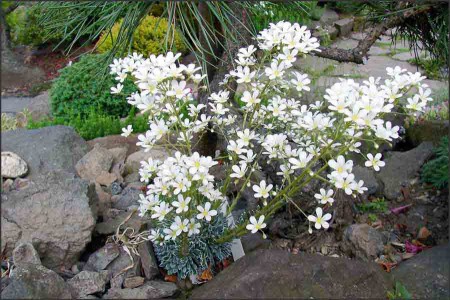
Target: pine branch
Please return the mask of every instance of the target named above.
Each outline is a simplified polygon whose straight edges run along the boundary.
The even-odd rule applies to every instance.
[[[404,23],[409,18],[422,14],[428,13],[433,7],[430,5],[407,11],[388,18],[379,24],[373,27],[364,39],[360,40],[358,44],[355,48],[347,50],[336,48],[320,47],[321,52],[316,52],[314,55],[319,57],[326,58],[342,62],[351,62],[359,64],[364,64],[364,62],[370,49],[379,37],[389,29],[396,27]]]

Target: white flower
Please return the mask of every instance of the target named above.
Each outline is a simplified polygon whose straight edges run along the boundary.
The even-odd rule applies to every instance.
[[[336,178],[335,186],[340,189],[343,189],[347,195],[351,195],[356,188],[353,174],[348,174],[348,176],[344,178],[340,176]]]
[[[117,87],[111,87],[111,94],[119,94],[122,90],[124,86],[120,83],[119,84],[118,82]]]
[[[261,99],[257,97],[259,96],[259,90],[256,90],[252,92],[254,93],[247,92],[249,91],[244,91],[244,92],[241,98],[241,101],[245,103],[247,107],[252,107],[252,106],[261,102]]]
[[[161,231],[157,230],[152,229],[150,234],[148,238],[153,242],[155,242],[162,237],[160,232]]]
[[[196,220],[192,218],[189,223],[188,227],[189,231],[188,232],[188,236],[191,236],[200,233],[201,224],[194,221]]]
[[[172,230],[172,229],[167,228],[162,231],[166,234],[166,235],[164,239],[166,240],[170,240],[170,239],[174,240],[176,239],[178,235],[177,236],[177,232],[176,230]]]
[[[167,91],[166,95],[167,94],[169,96],[174,96],[177,98],[175,99],[180,99],[189,94],[190,90],[191,89],[186,88],[186,81],[183,81],[179,82],[175,80],[173,80],[171,84],[171,90]]]
[[[258,187],[258,185],[253,185],[253,191],[255,192],[254,197],[257,198],[264,198],[264,199],[268,198],[270,194],[268,193],[272,190],[273,186],[274,185],[270,184],[266,186],[266,183],[263,179]]]
[[[211,204],[210,202],[206,202],[204,207],[200,206],[201,205],[197,206],[197,210],[201,213],[197,214],[197,218],[201,220],[202,219],[204,218],[207,222],[209,222],[211,221],[211,217],[217,215],[217,211],[215,210],[210,210],[211,208]]]
[[[246,225],[246,229],[251,231],[251,233],[256,233],[257,231],[262,229],[266,227],[266,225],[264,222],[265,216],[263,215],[261,215],[257,221],[255,217],[256,216],[251,216],[249,220],[250,222],[251,223]]]
[[[368,167],[373,167],[375,171],[379,171],[381,166],[382,167],[385,166],[385,162],[383,161],[381,161],[382,154],[381,153],[377,153],[374,157],[370,152],[369,154],[367,154],[368,161],[365,162],[365,166]]]
[[[316,216],[310,215],[308,216],[308,220],[311,222],[315,222],[315,228],[319,230],[319,229],[323,228],[325,229],[329,228],[329,224],[327,221],[331,219],[331,217],[332,217],[330,213],[328,213],[322,216],[323,212],[322,208],[318,207],[316,209]]]
[[[298,154],[298,159],[296,158],[290,158],[289,161],[292,165],[292,169],[294,170],[302,168],[305,168],[308,163],[313,157],[313,155],[308,153],[304,151],[300,151],[299,156]]]
[[[321,188],[320,190],[320,194],[315,194],[314,196],[320,203],[321,204],[325,204],[329,203],[331,205],[334,201],[334,200],[331,196],[333,195],[334,191],[330,189],[327,192],[326,190]]]
[[[178,216],[175,217],[175,221],[170,227],[170,229],[176,232],[176,236],[180,235],[183,232],[188,232],[189,228],[188,227],[189,220],[188,219],[180,220],[182,219]]]
[[[296,79],[292,79],[291,82],[292,83],[295,85],[297,91],[300,92],[303,90],[308,91],[310,91],[310,89],[307,85],[311,82],[307,74],[302,74],[297,72],[293,72],[296,77]]]
[[[285,64],[282,61],[279,65],[276,61],[271,62],[271,66],[266,68],[265,71],[266,75],[270,78],[268,79],[276,79],[282,77],[284,73]]]
[[[154,214],[150,217],[153,219],[157,219],[156,218],[160,221],[162,221],[165,217],[173,208],[169,207],[169,205],[165,202],[161,202],[159,206],[156,206],[152,209],[154,210]]]
[[[184,198],[182,194],[178,195],[178,201],[176,201],[172,202],[172,204],[176,209],[176,213],[179,214],[183,212],[187,212],[189,208],[189,203],[191,200],[191,198],[189,197]]]
[[[344,157],[341,155],[335,160],[333,159],[328,161],[328,165],[335,170],[330,174],[333,176],[338,176],[345,177],[347,176],[349,172],[351,172],[353,166],[353,162],[354,161],[350,160],[346,162]]]
[[[241,178],[245,176],[247,169],[247,165],[248,164],[244,163],[239,166],[237,165],[232,166],[232,170],[235,172],[230,175],[231,178]]]
[[[132,125],[128,125],[126,128],[122,128],[122,132],[123,132],[121,135],[121,136],[128,137],[133,131]]]
[[[230,139],[229,144],[227,147],[228,150],[234,152],[239,155],[246,152],[247,150],[244,148],[245,146],[244,142],[241,140],[235,141],[231,140]]]

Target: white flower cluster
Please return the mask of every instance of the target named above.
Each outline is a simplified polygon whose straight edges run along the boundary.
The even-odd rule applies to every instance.
[[[146,196],[141,195],[140,206],[140,217],[149,214],[153,220],[154,218],[161,222],[170,219],[169,228],[161,228],[152,232],[152,240],[161,242],[168,239],[176,239],[183,231],[189,236],[199,233],[200,225],[199,220],[210,222],[212,217],[217,215],[217,209],[221,204],[224,197],[220,191],[214,188],[214,177],[209,173],[209,169],[213,166],[217,164],[211,157],[205,157],[201,156],[196,152],[189,156],[176,152],[174,157],[170,157],[163,162],[155,161],[150,158],[147,162],[141,162],[140,174],[142,179],[147,182],[152,181],[147,187]]]
[[[137,55],[114,61],[111,67],[119,82],[131,74],[141,92],[129,96],[129,103],[150,115],[149,131],[138,136],[140,146],[147,150],[170,133],[176,133],[177,142],[165,144],[169,148],[178,151],[164,162],[142,161],[141,180],[148,183],[147,195],[141,201],[141,215],[148,214],[161,223],[160,230],[153,231],[152,240],[161,242],[168,239],[175,239],[184,232],[186,237],[197,233],[218,213],[218,209],[225,201],[229,183],[234,181],[239,190],[228,209],[228,213],[232,210],[244,189],[251,186],[255,197],[263,203],[250,219],[230,234],[243,234],[242,228],[255,232],[266,227],[264,221],[284,203],[290,202],[303,185],[314,179],[324,181],[324,187],[315,196],[317,203],[316,216],[304,215],[317,229],[328,228],[331,214],[323,213],[335,200],[338,190],[348,195],[355,195],[367,191],[362,180],[358,181],[352,173],[353,162],[345,157],[350,152],[366,157],[366,166],[379,171],[384,164],[380,153],[361,153],[362,142],[371,143],[377,148],[379,144],[397,139],[399,128],[383,118],[396,112],[394,108],[410,92],[417,92],[407,99],[405,111],[420,111],[430,99],[430,88],[422,83],[424,77],[419,73],[411,73],[398,67],[387,69],[387,79],[371,78],[361,83],[344,79],[328,88],[323,98],[313,103],[304,103],[301,99],[302,94],[309,91],[310,80],[307,75],[294,70],[294,63],[302,56],[312,51],[318,51],[319,43],[304,26],[282,21],[261,32],[257,38],[258,45],[240,49],[236,59],[237,66],[222,81],[223,90],[209,95],[210,115],[200,114],[204,106],[195,103],[195,92],[203,76],[195,73],[200,69],[192,64],[187,66],[176,63],[179,54],[170,53],[145,59]],[[222,182],[215,182],[208,169],[218,162],[192,152],[192,135],[206,130],[208,122],[227,142],[227,154],[220,159],[228,177]],[[255,182],[252,173],[260,169],[259,163],[262,159],[278,165],[277,175],[282,176],[282,185],[275,186],[265,180]],[[233,80],[240,84],[242,93],[231,99],[227,84]],[[232,113],[233,102],[237,102],[242,113],[242,120]],[[133,128],[124,128],[124,134],[129,134]],[[112,92],[120,90],[119,84]]]

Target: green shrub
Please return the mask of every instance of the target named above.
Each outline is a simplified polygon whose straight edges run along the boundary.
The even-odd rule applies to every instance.
[[[387,212],[388,208],[387,203],[384,198],[379,198],[371,202],[358,204],[357,207],[361,212],[370,212],[375,213],[373,212],[382,213]]]
[[[438,60],[437,59],[427,58],[414,58],[409,60],[408,61],[408,62],[414,65],[416,65],[423,69],[424,69],[425,73],[424,75],[428,78],[437,80],[448,79],[448,75],[445,75],[443,72],[444,66],[445,68],[446,63]]]
[[[449,176],[448,172],[449,156],[449,141],[447,136],[444,136],[441,140],[440,144],[435,150],[435,158],[423,165],[422,170],[421,177],[424,182],[432,184],[435,188],[445,188],[448,184]]]
[[[165,19],[152,16],[147,16],[142,21],[133,34],[132,50],[147,56],[150,54],[160,54],[166,51],[165,48],[165,40],[166,34],[169,29],[167,20]],[[105,53],[112,49],[115,42],[118,36],[122,22],[122,20],[113,26],[110,32],[104,32],[101,36],[97,44],[97,51],[100,53]],[[177,52],[186,53],[187,48],[183,41],[180,33],[176,30],[173,39],[174,41],[172,51]],[[168,45],[170,45],[171,40],[168,40]]]
[[[113,76],[108,74],[104,74],[99,66],[103,63],[107,55],[89,54],[91,55],[84,55],[78,62],[66,67],[60,71],[60,75],[53,84],[50,90],[51,107],[53,115],[57,117],[64,117],[70,112],[71,116],[79,114],[82,116],[93,107],[98,108],[104,115],[119,116],[123,117],[127,115],[131,107],[128,103],[124,95],[128,95],[137,90],[131,80],[127,78],[124,82],[123,93],[115,95],[110,93],[110,88],[117,84]]]
[[[33,5],[31,6],[20,6],[7,16],[7,21],[11,29],[11,39],[14,44],[18,44],[36,46],[43,44],[48,41],[51,42],[62,38],[62,34],[51,33],[47,30],[43,29],[39,23],[43,15],[42,9],[37,6]]]
[[[248,8],[251,14],[251,22],[254,27],[256,32],[258,32],[268,27],[270,23],[276,23],[280,21],[288,21],[292,23],[298,23],[304,25],[309,25],[312,20],[320,19],[324,9],[319,8],[316,1],[304,2],[282,3],[284,2],[277,3],[266,1],[260,1],[249,5]]]
[[[148,116],[147,114],[136,116],[134,114],[134,109],[130,111],[129,116],[123,121],[118,117],[111,116],[101,113],[99,109],[91,107],[85,116],[79,114],[69,113],[69,115],[65,117],[56,117],[52,119],[46,119],[35,122],[31,120],[27,125],[27,129],[35,129],[49,126],[62,125],[72,126],[80,136],[87,140],[110,135],[122,134],[122,129],[128,125],[133,125],[133,133],[140,133],[148,130]]]

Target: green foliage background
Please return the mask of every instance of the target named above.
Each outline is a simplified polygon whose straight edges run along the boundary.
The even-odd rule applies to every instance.
[[[62,117],[72,115],[79,115],[84,116],[93,108],[99,109],[103,114],[107,115],[124,117],[129,113],[131,106],[127,103],[126,96],[138,90],[135,85],[128,77],[123,83],[124,87],[122,93],[117,95],[112,95],[109,89],[117,84],[113,76],[109,74],[104,74],[104,70],[100,67],[107,58],[107,54],[88,54],[81,57],[80,61],[66,67],[60,71],[60,75],[53,84],[50,90],[50,97],[52,113],[55,117]]]

